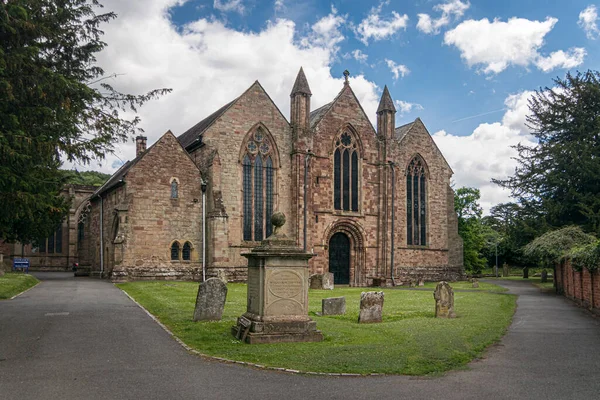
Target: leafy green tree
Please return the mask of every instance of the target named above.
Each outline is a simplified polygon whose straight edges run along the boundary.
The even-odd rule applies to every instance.
[[[106,83],[104,71],[97,65],[95,55],[107,45],[101,39],[100,24],[108,22],[117,16],[113,13],[96,14],[95,10],[101,7],[97,0],[0,0],[0,205],[0,238],[27,243],[50,234],[68,211],[67,200],[60,197],[59,192],[65,179],[59,169],[64,160],[87,163],[92,159],[102,159],[107,152],[113,151],[115,144],[139,132],[139,117],[125,118],[122,113],[130,110],[134,111],[145,102],[168,92],[167,89],[154,90],[142,95],[122,94]]]
[[[466,271],[477,274],[481,272],[485,267],[487,260],[480,255],[486,244],[485,228],[482,223],[482,209],[478,202],[480,198],[480,193],[479,189],[465,187],[455,190],[455,208],[458,218],[458,230],[463,242],[464,263]]]
[[[95,171],[87,171],[65,170],[61,170],[66,183],[71,184],[81,185],[96,186],[100,186],[106,182],[110,177],[111,175]]]
[[[518,153],[518,164],[514,176],[507,179],[494,181],[502,186],[510,189],[514,198],[521,204],[525,204],[538,210],[540,215],[551,227],[561,227],[571,225],[579,225],[589,232],[600,233],[600,141],[600,72],[588,71],[584,73],[567,74],[565,79],[558,78],[554,80],[556,86],[552,88],[548,87],[538,90],[528,104],[531,112],[526,121],[538,143],[534,146],[520,145],[516,146]]]

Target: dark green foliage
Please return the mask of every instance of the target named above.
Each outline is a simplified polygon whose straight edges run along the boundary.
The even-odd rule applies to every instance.
[[[528,125],[539,144],[532,147],[518,144],[518,165],[513,177],[495,182],[511,190],[513,197],[521,204],[528,204],[538,210],[540,215],[550,226],[559,227],[574,225],[582,226],[586,231],[600,233],[600,145],[600,72],[588,71],[584,73],[567,74],[565,79],[554,79],[555,88],[546,88],[538,90],[529,103],[531,114],[527,119]]]
[[[569,256],[573,251],[578,260],[582,262],[585,256],[585,252],[589,252],[590,248],[588,245],[596,244],[597,240],[594,236],[583,232],[582,229],[576,226],[570,226],[564,228],[548,232],[538,237],[524,247],[524,254],[539,259],[542,265],[546,267],[552,268],[554,264]],[[578,250],[574,251],[577,247]]]
[[[61,170],[66,183],[69,184],[83,185],[94,186],[100,186],[106,182],[110,177],[111,175],[95,171],[87,171],[65,170]]]
[[[487,260],[481,255],[482,251],[486,245],[486,230],[482,222],[482,209],[478,202],[480,198],[480,194],[479,189],[464,187],[455,190],[455,208],[458,218],[458,228],[459,234],[463,240],[464,265],[467,272],[478,274],[485,268]]]
[[[0,205],[0,237],[12,241],[30,242],[36,238],[48,236],[68,211],[67,201],[58,195],[64,181],[59,168],[63,160],[88,162],[92,159],[102,159],[106,153],[114,150],[114,144],[138,133],[139,118],[123,119],[123,111],[134,110],[145,102],[169,91],[164,89],[152,91],[143,95],[132,95],[120,93],[104,82],[104,71],[96,65],[95,55],[106,46],[100,39],[102,32],[98,27],[116,17],[113,13],[95,14],[100,4],[95,0],[0,0]]]

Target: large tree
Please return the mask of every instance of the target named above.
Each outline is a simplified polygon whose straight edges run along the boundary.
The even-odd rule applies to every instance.
[[[539,89],[529,102],[530,114],[526,121],[538,143],[534,146],[518,145],[517,167],[513,177],[495,182],[509,189],[520,204],[525,204],[538,210],[547,223],[555,227],[578,225],[591,232],[600,233],[600,73],[596,71],[588,71],[584,73],[567,74],[565,79],[554,79],[555,87]]]
[[[114,13],[95,13],[101,7],[97,0],[0,0],[0,205],[0,238],[28,242],[48,235],[63,218],[68,209],[68,201],[58,195],[65,178],[59,171],[60,164],[65,160],[87,163],[93,159],[100,159],[113,150],[116,143],[125,140],[140,131],[138,117],[126,118],[123,114],[129,110],[133,111],[147,101],[169,91],[165,89],[154,90],[142,95],[121,94],[106,83],[104,71],[96,64],[96,56],[106,45],[101,39],[100,25],[117,17]]]
[[[482,223],[482,207],[479,205],[480,193],[479,189],[467,187],[462,187],[455,190],[455,208],[458,218],[458,228],[459,234],[463,240],[463,246],[464,264],[466,271],[477,274],[481,272],[486,265],[486,259],[481,255],[486,245],[486,238],[489,232]]]

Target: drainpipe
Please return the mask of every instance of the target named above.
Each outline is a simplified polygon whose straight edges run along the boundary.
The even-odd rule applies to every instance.
[[[206,278],[206,197],[207,183],[203,180],[201,181],[202,199],[202,281],[205,282]]]
[[[394,273],[394,250],[395,216],[395,163],[389,160],[389,164],[391,168],[392,189],[391,200],[391,251],[390,258],[391,266],[390,271],[392,286],[395,286]]]
[[[103,230],[103,198],[104,197],[100,196],[100,245],[101,249],[100,254],[100,277],[101,279],[103,274],[104,268],[104,251]]]
[[[307,249],[307,216],[308,210],[307,203],[308,181],[308,169],[310,157],[314,155],[309,149],[305,155],[304,186],[304,218],[303,229],[304,232],[303,249],[305,253]]]

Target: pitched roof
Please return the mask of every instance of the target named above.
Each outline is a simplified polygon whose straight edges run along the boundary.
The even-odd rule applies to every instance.
[[[291,96],[297,93],[302,93],[310,95],[312,95],[310,88],[302,67],[301,67],[297,76],[293,87],[291,92]]]
[[[401,141],[406,135],[412,127],[414,125],[414,121],[410,123],[406,124],[399,127],[395,128],[395,132],[394,130],[396,140]]]
[[[313,129],[320,120],[327,112],[331,106],[332,106],[333,102],[329,102],[331,103],[326,104],[319,108],[311,112],[310,113],[309,117],[310,127]]]
[[[195,142],[202,134],[207,129],[220,117],[225,113],[225,111],[239,98],[236,98],[202,120],[182,134],[178,138],[181,145],[186,148]]]
[[[396,108],[395,107],[387,86],[386,84],[378,107],[377,112],[378,113],[382,111],[391,111],[396,112]]]

